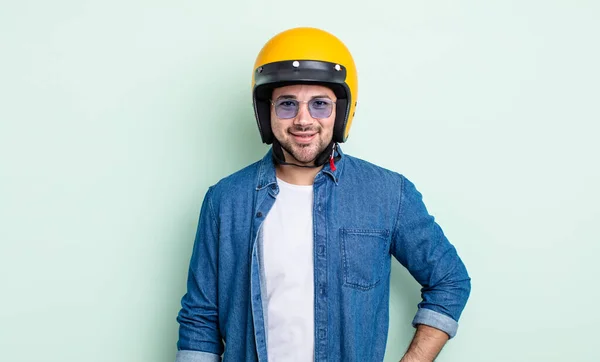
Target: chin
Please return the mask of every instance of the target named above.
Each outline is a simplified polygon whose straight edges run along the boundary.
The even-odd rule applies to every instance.
[[[299,152],[295,152],[291,155],[299,162],[304,163],[313,163],[314,161],[317,157],[319,153],[320,152],[312,151],[309,153]]]
[[[327,144],[321,144],[320,140],[318,139],[311,143],[307,144],[302,144],[294,142],[290,137],[283,142],[280,141],[280,143],[284,149],[284,151],[287,155],[292,157],[296,162],[309,165],[309,164],[313,164],[317,157],[327,146]]]

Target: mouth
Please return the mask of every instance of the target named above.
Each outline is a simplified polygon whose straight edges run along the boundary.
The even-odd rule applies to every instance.
[[[291,134],[294,139],[297,143],[309,143],[316,137],[317,133],[292,133],[291,131]]]

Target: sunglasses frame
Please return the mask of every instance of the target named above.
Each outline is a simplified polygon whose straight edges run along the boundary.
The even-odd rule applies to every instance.
[[[313,118],[318,119],[325,119],[330,117],[336,104],[336,101],[334,101],[328,97],[316,97],[311,99],[307,101],[302,101],[292,98],[281,97],[276,100],[270,100],[271,105],[275,108],[275,113],[279,119],[291,119],[297,116],[300,109],[300,104],[305,103],[307,104],[309,113]],[[331,109],[329,115],[326,117],[314,117],[312,113],[311,108],[308,104],[317,100],[326,100],[331,103]],[[293,116],[291,117],[280,117],[277,112],[277,108],[275,103],[279,101],[290,101],[297,102],[298,106]]]

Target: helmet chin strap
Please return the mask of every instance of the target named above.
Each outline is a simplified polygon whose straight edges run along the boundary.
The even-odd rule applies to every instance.
[[[317,156],[314,161],[314,165],[302,165],[295,163],[285,161],[285,156],[282,146],[276,138],[273,141],[273,153],[272,153],[274,162],[279,165],[284,165],[307,168],[318,168],[324,165],[328,160],[332,166],[335,171],[335,167],[333,163],[335,155],[335,151],[337,147],[337,143],[332,140],[328,146],[320,153]],[[292,153],[288,151],[290,154]]]

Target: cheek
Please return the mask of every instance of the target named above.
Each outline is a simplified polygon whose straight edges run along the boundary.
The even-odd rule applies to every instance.
[[[333,133],[333,131],[335,123],[335,117],[333,117],[322,123],[322,126],[324,130],[329,133]]]
[[[271,107],[270,122],[270,123],[272,130],[273,133],[276,134],[279,128],[279,124],[276,117],[274,110]]]
[[[333,131],[335,123],[336,115],[336,111],[335,106],[332,112],[332,113],[323,126],[330,132],[333,133]]]
[[[273,117],[271,119],[271,127],[273,134],[281,136],[285,133],[284,131],[286,128],[286,124],[280,120],[277,120],[277,118]]]

